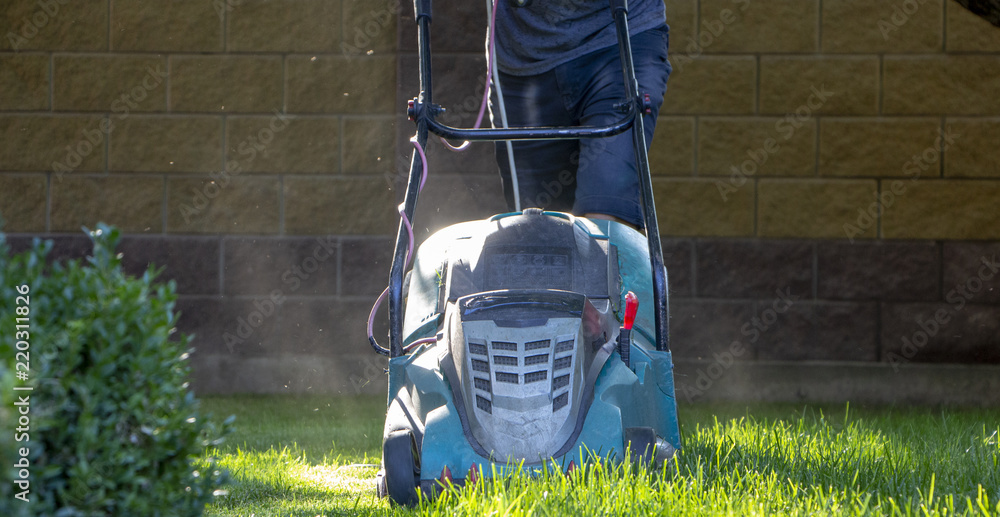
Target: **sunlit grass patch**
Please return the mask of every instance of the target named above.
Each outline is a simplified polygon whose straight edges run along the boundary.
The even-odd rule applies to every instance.
[[[231,472],[232,482],[226,495],[217,499],[216,503],[209,507],[208,515],[334,515],[349,510],[355,513],[381,513],[388,509],[388,504],[376,498],[373,481],[378,467],[373,464],[340,464],[334,460],[312,465],[301,450],[286,449],[258,451],[237,450],[228,454],[222,453],[222,466]]]
[[[684,448],[672,463],[648,469],[627,463],[591,462],[565,476],[561,464],[536,475],[516,473],[464,487],[442,487],[437,496],[412,509],[394,508],[376,497],[373,483],[379,460],[385,399],[290,398],[226,397],[207,401],[217,416],[237,412],[237,436],[215,452],[233,478],[226,495],[208,508],[208,515],[428,515],[840,515],[1000,515],[1000,411],[909,408],[808,407],[770,404],[681,406],[680,413]]]

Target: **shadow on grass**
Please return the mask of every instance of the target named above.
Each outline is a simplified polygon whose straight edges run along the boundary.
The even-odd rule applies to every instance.
[[[241,395],[202,398],[202,406],[220,420],[231,414],[236,416],[233,434],[227,438],[220,448],[223,453],[231,453],[237,450],[260,452],[287,449],[297,452],[307,462],[314,465],[329,463],[365,463],[380,456],[382,432],[385,412],[385,396],[281,396]]]

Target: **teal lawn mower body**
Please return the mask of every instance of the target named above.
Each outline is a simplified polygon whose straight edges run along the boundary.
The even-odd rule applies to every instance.
[[[622,122],[604,127],[479,129],[453,129],[434,120],[441,108],[431,103],[429,46],[430,0],[415,3],[421,70],[421,95],[410,104],[410,115],[417,123],[416,143],[388,287],[390,347],[382,347],[370,336],[372,347],[389,358],[389,393],[383,441],[383,468],[377,479],[378,492],[395,503],[411,504],[447,479],[456,484],[517,470],[533,471],[583,465],[593,458],[662,464],[680,448],[672,362],[668,344],[667,289],[642,126],[643,103],[633,73],[624,1],[612,1],[626,85]],[[411,239],[410,224],[426,163],[418,155],[430,132],[459,140],[544,139],[602,137],[621,133],[632,128],[640,180],[646,234],[622,224],[533,208],[451,226],[435,233],[419,247],[411,270],[406,272]]]
[[[505,473],[508,468],[533,469],[584,464],[592,454],[623,461],[627,445],[646,461],[667,459],[680,447],[670,352],[655,350],[652,331],[654,319],[648,253],[644,236],[627,226],[607,221],[572,217],[568,214],[528,210],[522,214],[504,214],[487,220],[462,223],[437,232],[421,246],[409,278],[404,331],[408,344],[432,337],[433,341],[389,361],[389,405],[384,436],[387,448],[384,460],[386,491],[396,502],[411,502],[416,487],[429,491],[445,476],[460,484],[469,476]],[[626,293],[634,292],[639,302],[630,342],[630,365],[623,360],[619,345]]]

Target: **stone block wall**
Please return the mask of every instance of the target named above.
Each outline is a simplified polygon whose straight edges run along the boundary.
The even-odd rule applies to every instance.
[[[57,257],[81,257],[90,250],[81,228],[103,221],[119,226],[126,234],[121,247],[128,270],[138,273],[151,263],[164,268],[162,277],[178,282],[181,330],[194,334],[195,387],[202,391],[357,391],[382,385],[381,364],[369,351],[363,323],[387,276],[390,236],[395,232],[396,18],[402,4],[315,0],[174,0],[166,3],[131,0],[10,0],[0,7],[0,215],[14,250],[23,249],[34,235],[56,240]]]
[[[949,0],[666,0],[673,70],[650,154],[661,234],[671,283],[671,336],[677,361],[690,365],[677,382],[693,386],[699,372],[728,362],[727,354],[744,363],[810,364],[818,362],[884,365],[865,374],[877,376],[919,363],[1000,364],[1000,210],[1000,148],[994,144],[1000,132],[1000,31]],[[464,29],[483,25],[485,10],[436,4],[432,45],[435,52],[435,97],[459,122],[472,125],[483,80],[483,33]],[[490,144],[474,144],[472,156],[457,156],[434,144],[429,150],[432,175],[443,178],[425,191],[437,206],[471,186],[490,188],[477,199],[500,203]],[[400,105],[416,93],[413,19],[405,12],[400,23]],[[474,205],[459,213],[424,212],[432,229],[457,221],[481,207]],[[403,130],[398,144],[402,150],[409,134]]]
[[[402,117],[406,100],[417,94],[413,5],[395,0],[176,0],[162,3],[133,0],[9,0],[0,7],[0,215],[14,249],[23,249],[35,235],[56,240],[57,257],[82,257],[89,247],[79,228],[104,221],[124,229],[123,257],[132,272],[158,264],[180,291],[181,330],[195,334],[195,386],[202,392],[383,391],[382,359],[369,352],[364,325],[371,304],[386,282],[400,186],[409,164],[413,126]],[[992,271],[1000,255],[1000,31],[948,0],[666,0],[674,71],[651,151],[655,193],[671,283],[672,338],[678,360],[717,362],[737,343],[744,363],[830,361],[891,365],[906,363],[1000,363],[1000,277]],[[437,2],[434,22],[435,96],[453,125],[472,125],[484,84],[485,5]],[[428,149],[431,173],[414,222],[419,240],[450,223],[504,211],[490,143],[456,155],[434,142]]]
[[[673,280],[673,335],[678,357],[712,359],[738,341],[745,345],[746,360],[983,363],[1000,363],[1000,277],[995,273],[1000,257],[1000,183],[1000,150],[995,144],[1000,112],[1000,31],[951,1],[773,0],[667,0],[674,68],[653,154],[660,222]]]

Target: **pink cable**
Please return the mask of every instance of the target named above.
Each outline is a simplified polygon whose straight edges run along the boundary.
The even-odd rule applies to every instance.
[[[412,259],[414,242],[414,237],[411,223],[405,214],[405,202],[397,206],[402,221],[407,231],[408,239],[408,245],[407,252],[404,263],[404,270],[408,267]],[[416,149],[421,160],[422,173],[420,182],[418,186],[418,194],[423,188],[427,177],[428,169],[426,155],[422,147],[415,136],[409,139]],[[375,314],[387,295],[389,287],[386,287],[374,303],[369,316],[367,324],[368,337],[371,339],[374,333],[373,329]],[[411,348],[418,344],[422,344],[425,340],[431,338],[424,338],[408,345],[404,350],[408,352]]]
[[[495,43],[495,20],[499,1],[493,0],[493,6],[491,16],[491,21],[489,27],[489,43],[487,49],[487,65],[486,84],[480,108],[473,129],[479,129],[482,122],[489,97],[493,63],[492,59]],[[454,152],[462,152],[469,148],[471,142],[467,141],[458,146],[454,146],[443,137],[438,137],[446,148]]]
[[[367,324],[367,328],[369,340],[373,337],[374,334],[373,327],[375,315],[382,302],[383,302],[388,292],[388,286],[382,292],[373,305],[368,318]]]
[[[402,221],[407,230],[408,236],[408,248],[406,258],[404,265],[404,269],[409,266],[412,256],[414,241],[414,237],[411,223],[405,215],[404,206],[405,202],[397,207]],[[422,169],[422,174],[418,190],[418,195],[422,190],[427,177],[427,162],[425,153],[415,136],[409,140],[415,147],[421,159]]]
[[[435,336],[419,339],[404,347],[404,352],[409,352],[413,349],[420,345],[430,343],[435,343],[438,337]]]

